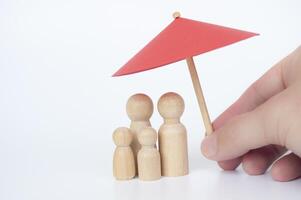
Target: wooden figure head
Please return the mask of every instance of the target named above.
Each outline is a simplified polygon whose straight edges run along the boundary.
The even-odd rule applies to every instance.
[[[135,94],[130,97],[127,102],[126,107],[127,114],[132,121],[148,121],[152,115],[153,113],[153,103],[151,99],[151,98],[144,94]]]
[[[113,140],[116,146],[129,146],[131,143],[133,139],[133,135],[131,131],[129,131],[131,130],[125,127],[120,127],[116,129],[113,134]]]
[[[147,128],[142,129],[140,133],[139,132],[138,137],[139,143],[143,146],[152,146],[156,144],[157,138],[157,134],[156,130],[151,127],[147,127]]]
[[[184,109],[185,107],[183,98],[178,94],[173,92],[168,92],[170,93],[166,93],[160,97],[157,107],[158,107],[158,110],[161,116],[166,119],[173,119],[180,118],[184,111]]]

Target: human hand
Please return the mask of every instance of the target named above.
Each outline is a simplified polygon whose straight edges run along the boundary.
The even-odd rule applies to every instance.
[[[216,131],[204,139],[201,146],[201,150],[206,157],[212,160],[218,161],[219,166],[226,170],[233,170],[242,163],[243,168],[245,172],[251,175],[257,175],[265,173],[268,168],[272,165],[271,174],[274,179],[280,181],[287,181],[292,180],[301,176],[301,73],[301,46],[278,63],[259,79],[249,87],[241,97],[214,121],[213,125]],[[281,157],[287,150],[291,151],[288,155]]]

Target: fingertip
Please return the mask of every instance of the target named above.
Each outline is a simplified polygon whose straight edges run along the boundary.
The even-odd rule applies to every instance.
[[[261,156],[257,154],[247,153],[243,158],[242,162],[242,166],[245,172],[249,175],[253,175],[253,176],[257,175],[261,175],[265,173],[268,167],[267,165],[267,161]]]
[[[274,164],[271,171],[272,178],[277,181],[284,182],[290,181],[295,179],[301,176],[301,158],[296,155],[292,153],[287,155],[286,155],[274,163]]]
[[[241,158],[240,157],[235,159],[223,161],[219,161],[218,164],[222,169],[226,171],[230,171],[234,170],[239,166],[241,162]]]
[[[217,152],[217,136],[215,134],[211,134],[211,135],[204,137],[206,138],[202,141],[201,146],[201,151],[204,156],[209,159],[213,159],[213,158]]]
[[[276,181],[282,182],[286,182],[290,180],[286,174],[283,170],[284,170],[282,165],[280,164],[276,164],[278,165],[274,165],[271,170],[271,174],[272,178]]]

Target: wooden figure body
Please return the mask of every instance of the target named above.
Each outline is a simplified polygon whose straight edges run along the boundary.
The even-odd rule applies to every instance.
[[[155,145],[157,140],[157,135],[156,130],[150,127],[149,127],[142,130],[141,131],[138,136],[138,140],[142,146],[138,153],[137,159],[138,163],[138,173],[139,179],[146,181],[148,181],[160,179],[161,175],[161,170],[160,155]]]
[[[159,99],[158,104],[158,110],[160,114],[164,119],[164,123],[159,130],[159,149],[161,156],[161,168],[163,176],[182,176],[188,174],[188,162],[187,139],[187,134],[185,126],[180,122],[180,118],[184,111],[184,102],[181,96],[175,93],[166,93]]]
[[[130,129],[123,127],[119,127],[121,128],[116,129],[113,134],[113,138],[114,142],[117,146],[114,152],[113,163],[113,173],[114,177],[118,180],[128,180],[134,177],[136,173],[134,155],[130,145],[133,139],[133,135],[130,130]]]
[[[141,146],[137,138],[137,136],[140,132],[143,129],[151,126],[151,124],[149,120],[153,113],[153,103],[151,99],[147,95],[143,94],[135,94],[128,99],[126,107],[127,114],[131,121],[130,128],[133,134],[133,141],[131,145],[132,148],[134,153],[135,159],[137,158],[138,151],[140,150]]]

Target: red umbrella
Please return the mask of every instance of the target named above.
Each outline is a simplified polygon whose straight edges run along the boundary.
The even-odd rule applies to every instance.
[[[239,41],[252,37],[258,34],[221,26],[207,23],[184,18],[180,17],[180,15],[177,11],[174,15],[175,20],[171,23],[123,66],[112,76],[119,76],[131,74],[148,70],[159,67],[185,59],[186,59],[195,91],[198,101],[207,134],[214,132],[212,126],[203,94],[198,76],[193,59],[194,56],[222,47],[226,46]]]

